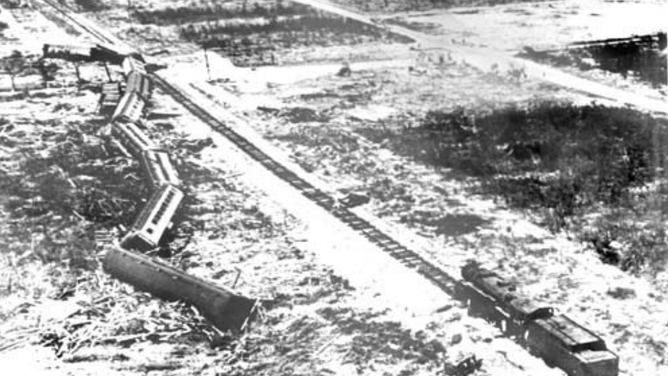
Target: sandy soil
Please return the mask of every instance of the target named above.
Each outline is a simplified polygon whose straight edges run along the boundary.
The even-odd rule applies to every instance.
[[[123,228],[87,221],[70,211],[65,217],[48,211],[37,219],[20,215],[5,204],[2,211],[3,250],[0,283],[2,290],[0,365],[13,373],[54,375],[219,374],[313,375],[318,374],[380,374],[429,375],[472,354],[487,354],[481,375],[501,373],[511,375],[550,374],[543,363],[503,337],[487,323],[466,317],[465,308],[372,248],[327,215],[307,208],[308,202],[293,202],[295,194],[289,187],[262,192],[257,187],[266,188],[266,171],[248,166],[250,161],[189,115],[148,122],[149,136],[172,151],[182,178],[188,182],[188,198],[171,245],[163,251],[175,253],[170,262],[195,275],[235,288],[244,295],[272,301],[249,333],[237,339],[217,333],[194,312],[182,305],[157,301],[107,277],[99,267],[106,245],[113,244]],[[73,69],[65,63],[52,86],[66,86],[56,90],[31,87],[29,93],[17,96],[10,92],[1,113],[12,131],[2,141],[3,172],[19,177],[26,173],[26,161],[10,162],[18,147],[50,158],[62,133],[76,137],[82,145],[105,146],[106,154],[86,161],[92,164],[109,165],[127,175],[121,185],[138,184],[139,200],[146,191],[138,177],[138,166],[105,141],[104,121],[94,113],[97,94],[72,82]],[[83,193],[97,178],[64,170],[64,179],[74,183],[73,192]],[[156,92],[154,111],[169,114],[183,112],[175,103]],[[83,78],[96,84],[106,81],[103,68],[93,65],[81,68]],[[51,197],[18,201],[24,208],[36,201],[58,206],[62,199],[56,184]],[[379,267],[368,274],[366,263],[350,264],[342,253],[359,258],[360,251],[367,261]],[[18,200],[12,190],[3,186],[3,203]],[[50,132],[30,125],[36,121],[50,124]],[[305,208],[299,220],[289,213],[295,207]],[[85,135],[73,123],[91,127]],[[215,141],[211,146],[200,148],[210,136]],[[59,221],[58,231],[42,233],[42,228],[54,229]],[[26,141],[17,145],[13,138],[21,136]],[[8,48],[25,48],[19,41]],[[82,229],[75,238],[70,229]],[[39,167],[49,172],[53,165]],[[84,151],[74,148],[73,156]],[[122,195],[105,199],[125,199]]]
[[[510,4],[486,8],[482,7],[471,10],[463,9],[444,12],[412,13],[398,13],[386,17],[397,17],[409,23],[432,25],[428,32],[437,35],[453,36],[452,38],[464,39],[464,43],[483,44],[488,48],[514,53],[526,46],[543,49],[560,47],[577,41],[581,41],[617,38],[654,33],[667,30],[663,17],[668,10],[665,4],[658,2],[626,2],[594,1],[584,2],[566,0],[557,2],[528,4]]]
[[[150,136],[173,151],[180,173],[187,178],[189,198],[168,251],[174,254],[170,262],[194,274],[235,288],[245,295],[274,301],[251,331],[238,339],[222,335],[203,322],[197,313],[179,305],[157,301],[107,278],[95,265],[119,229],[106,228],[112,235],[81,256],[41,257],[43,239],[18,239],[2,253],[0,330],[0,364],[19,373],[41,374],[264,375],[377,374],[432,375],[472,353],[484,359],[483,368],[475,375],[559,375],[485,323],[468,317],[460,304],[382,254],[259,167],[168,98],[156,92],[155,111],[179,116],[149,121]],[[153,52],[155,61],[170,66],[159,74],[175,83],[308,180],[336,196],[352,191],[367,194],[372,200],[355,211],[390,232],[455,276],[464,261],[474,258],[513,277],[530,296],[571,316],[602,335],[621,358],[621,375],[665,375],[667,276],[649,282],[604,265],[566,233],[554,235],[537,225],[532,214],[511,211],[495,200],[476,194],[476,182],[393,154],[385,145],[361,136],[388,127],[411,127],[426,110],[500,106],[532,100],[566,99],[585,104],[593,97],[534,80],[517,80],[503,72],[477,69],[462,61],[458,50],[416,51],[409,45],[370,45],[366,48],[338,47],[286,51],[282,67],[236,68],[217,54],[209,54],[210,82],[200,49],[176,40],[173,28],[130,25],[119,1],[109,9],[89,14],[129,43]],[[12,93],[5,76],[1,82],[8,98],[1,115],[32,138],[41,136],[41,128],[27,126],[36,119],[57,123],[56,132],[65,132],[71,120],[102,125],[94,113],[96,95],[72,84],[73,69],[65,64],[57,79],[63,87],[53,91],[37,90],[27,99]],[[590,8],[567,1],[550,8],[527,5],[520,11],[516,5],[473,13],[401,14],[406,20],[447,24],[452,18],[469,27],[490,21],[462,37],[487,52],[498,20],[519,26],[539,16],[549,21],[557,13],[570,20],[576,7],[572,37],[580,34],[590,18],[616,17],[622,10],[607,2],[600,16],[584,15]],[[14,49],[39,52],[41,37],[54,36],[58,27],[30,10],[3,12],[11,28],[4,32],[2,56]],[[500,55],[525,41],[511,34],[494,44]],[[82,67],[82,75],[93,83],[105,80],[101,67]],[[61,358],[38,343],[46,338],[65,342]],[[3,206],[3,232],[13,235],[12,212]],[[17,146],[1,144],[4,161],[11,161]],[[351,62],[351,77],[336,76],[344,61]],[[71,265],[79,258],[92,262],[89,270]],[[305,107],[313,117],[301,122],[297,116]],[[644,4],[633,9],[641,14],[655,8]],[[21,166],[9,164],[2,168],[19,174]],[[7,14],[25,14],[15,22]],[[46,136],[44,149],[56,141]],[[123,171],[138,171],[128,162]],[[563,23],[552,22],[550,28],[565,27]],[[40,81],[34,77],[25,77],[25,83]],[[538,44],[540,34],[530,33]]]
[[[369,142],[355,133],[365,129],[382,129],[383,120],[410,110],[418,112],[423,108],[449,108],[492,103],[499,104],[537,99],[572,98],[586,103],[587,98],[561,92],[557,88],[542,87],[542,92],[531,82],[518,84],[499,80],[494,85],[498,91],[484,89],[485,97],[472,98],[453,89],[447,96],[429,97],[434,90],[427,82],[440,87],[471,87],[473,72],[456,66],[443,70],[434,68],[424,77],[408,76],[403,69],[358,71],[348,80],[331,75],[288,85],[275,87],[270,90],[284,94],[282,104],[263,102],[255,90],[239,102],[273,105],[276,109],[287,111],[292,108],[309,108],[324,114],[328,120],[296,122],[268,115],[263,111],[248,112],[250,108],[243,109],[246,122],[271,139],[296,162],[318,179],[334,194],[351,191],[364,193],[372,197],[371,203],[358,210],[370,218],[381,217],[392,234],[400,234],[420,246],[428,256],[453,273],[468,259],[476,259],[513,276],[531,295],[588,325],[605,337],[624,360],[621,374],[659,374],[665,370],[662,361],[665,344],[651,334],[664,331],[663,276],[652,282],[631,277],[613,267],[604,265],[580,244],[569,239],[569,234],[553,235],[532,223],[532,218],[509,211],[501,204],[475,194],[475,181],[461,180],[445,171],[434,170],[393,154],[380,145]],[[200,88],[216,98],[225,98],[221,89],[202,83]],[[400,78],[403,74],[422,90],[404,91]],[[440,224],[426,225],[421,217],[440,219]],[[344,86],[359,98],[348,102]],[[619,289],[633,291],[632,297],[615,294]],[[450,72],[452,77],[434,80],[443,71]],[[234,112],[238,107],[231,103],[227,110]],[[468,86],[456,81],[464,76]],[[312,99],[313,94],[325,94],[318,99]],[[382,90],[378,90],[380,81],[386,83]],[[397,121],[389,124],[411,125]],[[628,316],[621,312],[638,312]]]
[[[553,42],[552,34],[544,34],[539,25],[525,27],[522,23],[510,26],[506,23],[497,21],[505,16],[501,13],[494,15],[498,20],[470,19],[465,23],[458,21],[459,14],[448,11],[435,11],[429,14],[446,22],[461,25],[461,30],[467,30],[467,36],[477,35],[466,27],[483,24],[490,32],[481,43],[470,42],[465,38],[460,39],[455,35],[449,35],[448,31],[432,32],[438,28],[428,27],[426,33],[422,24],[412,25],[383,23],[378,17],[362,14],[353,10],[343,9],[326,0],[294,0],[300,3],[309,5],[363,22],[376,23],[390,31],[407,36],[418,42],[420,48],[430,49],[434,48],[449,51],[456,60],[466,62],[484,71],[498,71],[511,74],[521,72],[531,78],[559,85],[572,90],[579,91],[631,105],[645,111],[650,111],[664,114],[668,112],[665,102],[666,90],[650,89],[647,85],[628,79],[620,79],[618,75],[607,75],[595,69],[582,74],[573,70],[561,70],[513,57],[515,50],[511,53],[492,47],[504,44],[497,36],[510,33],[507,40],[514,41],[520,39],[519,35],[530,35],[536,38],[543,38],[541,45]],[[656,9],[656,2],[649,2],[650,8],[644,8],[643,16],[636,19],[639,25],[645,25],[644,19],[655,20],[655,15],[665,13],[663,4]],[[654,27],[654,32],[664,29],[659,21],[648,23]],[[475,17],[480,13],[463,12],[465,16]],[[542,8],[553,3],[535,5]],[[558,4],[570,4],[569,0]],[[532,4],[526,4],[522,7],[532,7]],[[565,21],[559,25],[567,25],[570,23]],[[570,13],[570,15],[579,15],[579,13]]]

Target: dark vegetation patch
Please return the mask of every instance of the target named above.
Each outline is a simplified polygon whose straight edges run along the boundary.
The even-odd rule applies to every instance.
[[[294,123],[311,122],[325,122],[329,120],[329,117],[325,114],[318,111],[314,109],[303,107],[294,107],[280,111],[279,116],[287,118],[290,122]]]
[[[587,212],[625,208],[639,216],[666,212],[666,205],[648,205],[650,201],[664,201],[656,186],[665,179],[665,162],[668,157],[668,122],[628,108],[616,108],[593,104],[579,107],[569,103],[544,102],[498,109],[483,114],[461,110],[451,112],[429,111],[418,126],[397,132],[385,130],[365,133],[372,139],[388,142],[399,153],[411,156],[434,165],[452,168],[453,172],[478,177],[483,192],[500,197],[512,207],[533,210],[544,215],[547,224],[553,231],[566,227],[581,233],[583,229],[576,223]],[[594,225],[595,230],[587,239],[605,260],[632,272],[637,272],[668,255],[661,231],[637,220],[616,230],[617,236],[606,238],[599,229],[610,220]],[[607,244],[616,239],[627,245],[626,251],[608,250]]]
[[[10,161],[3,161],[6,168],[1,170],[0,188],[4,209],[9,215],[10,222],[8,236],[17,247],[26,244],[32,244],[32,253],[45,262],[67,261],[71,267],[87,269],[95,267],[96,237],[99,231],[110,233],[116,225],[126,225],[132,222],[143,197],[143,189],[136,175],[137,168],[125,158],[115,154],[100,138],[93,135],[101,125],[95,122],[75,122],[37,121],[32,125],[41,131],[37,134],[27,131],[26,126],[7,122],[3,127],[4,131],[0,139],[0,147],[14,151],[15,158]]]
[[[376,321],[380,314],[368,312],[358,313],[348,308],[339,309],[327,307],[317,311],[320,316],[336,325],[342,334],[352,336],[352,344],[347,353],[344,361],[353,363],[358,367],[363,367],[373,361],[382,361],[395,364],[405,360],[413,360],[420,364],[432,363],[437,364],[440,359],[440,355],[445,353],[446,349],[441,343],[436,340],[428,341],[425,333],[421,331],[413,332],[403,328],[399,322]]]
[[[274,18],[255,22],[235,23],[218,23],[191,25],[182,28],[181,34],[186,40],[199,42],[203,40],[206,47],[229,47],[225,42],[237,37],[262,36],[264,44],[277,43],[288,47],[318,45],[358,44],[384,38],[384,33],[375,27],[359,22],[341,17],[315,13],[317,14],[307,14],[292,18]]]
[[[74,0],[75,4],[76,4],[78,9],[81,10],[91,12],[98,12],[106,10],[111,8],[101,0]]]
[[[221,2],[213,3],[202,3],[192,6],[167,7],[163,9],[153,10],[146,10],[139,8],[133,11],[132,16],[142,24],[169,25],[181,25],[185,23],[192,23],[222,19],[242,19],[264,17],[264,18],[277,17],[284,17],[305,14],[310,9],[307,6],[295,3],[288,2],[287,5],[283,0],[278,0],[274,2],[255,2],[248,5],[248,2],[232,3]]]
[[[424,22],[410,21],[405,18],[401,17],[393,17],[385,20],[385,23],[392,25],[395,25],[419,31],[426,33],[433,33],[438,32],[441,28],[441,24],[437,23],[429,22]]]
[[[600,202],[611,204],[623,203],[629,188],[643,186],[655,176],[655,161],[665,157],[665,152],[654,142],[659,137],[668,137],[666,121],[627,108],[612,108],[594,104],[585,106],[545,102],[521,107],[512,107],[496,110],[486,114],[469,113],[462,110],[447,113],[436,111],[428,112],[419,127],[406,130],[402,135],[406,151],[432,164],[458,169],[474,176],[494,178],[489,188],[501,193],[513,205],[523,207],[538,205],[550,207],[562,206],[565,215],[570,215],[575,207]]]
[[[359,150],[360,146],[359,140],[355,137],[328,126],[323,126],[319,124],[314,126],[306,125],[295,127],[281,134],[277,134],[270,137],[277,140],[305,146],[314,149],[328,149],[332,153],[341,155]],[[291,113],[293,109],[288,109],[286,113]]]
[[[241,66],[276,65],[279,61],[277,54],[285,49],[313,46],[352,45],[376,41],[399,42],[410,42],[407,38],[392,34],[373,26],[318,11],[310,7],[281,1],[274,2],[237,2],[233,4],[197,4],[187,7],[168,8],[148,11],[136,10],[133,15],[140,23],[167,24],[178,24],[181,37],[186,41],[196,43],[204,48],[213,49],[222,54],[231,58],[234,64]]]
[[[408,1],[404,0],[333,0],[333,2],[354,7],[361,10],[386,13],[404,11],[417,11],[435,9],[445,9],[461,7],[486,6],[491,6],[515,3],[536,2],[550,0],[412,0]]]
[[[111,226],[130,222],[143,193],[136,169],[129,160],[119,155],[111,155],[102,140],[92,135],[94,124],[84,123],[69,123],[64,126],[65,130],[55,128],[45,129],[41,136],[41,141],[54,142],[53,146],[42,149],[35,149],[32,143],[24,145],[13,143],[11,138],[2,140],[5,145],[17,147],[21,156],[18,160],[18,171],[8,174],[3,181],[3,191],[13,198],[9,202],[14,216],[35,217],[49,213],[60,215],[77,215],[92,222],[101,223]],[[55,127],[51,124],[41,124],[42,127]]]
[[[206,48],[213,48],[230,57],[236,65],[244,66],[253,65],[277,65],[275,53],[281,50],[304,47],[319,46],[354,45],[378,41],[410,43],[408,38],[392,35],[373,26],[336,16],[317,13],[315,14],[306,14],[288,18],[281,18],[257,19],[252,22],[216,22],[204,24],[192,24],[181,28],[181,35],[185,40],[197,43]]]
[[[575,66],[582,70],[597,68],[621,75],[625,78],[632,76],[649,83],[656,88],[668,83],[667,67],[668,63],[666,54],[662,51],[666,50],[666,32],[661,33],[630,37],[625,39],[615,39],[576,43],[566,50],[550,51],[536,51],[528,47],[520,55],[557,66]]]
[[[444,235],[453,237],[463,235],[477,231],[482,226],[489,222],[477,215],[469,214],[448,214],[444,215],[438,212],[420,210],[412,212],[410,215],[405,215],[400,218],[402,223],[417,223],[430,228],[438,235]]]
[[[26,4],[24,4],[20,1],[16,0],[0,0],[0,4],[3,8],[8,9],[18,9],[22,7],[26,7]]]
[[[615,213],[598,219],[581,235],[581,239],[589,244],[601,257],[604,262],[620,266],[621,269],[636,275],[648,274],[654,276],[666,270],[668,258],[668,236],[660,217],[650,221],[646,218],[642,220],[632,215],[623,217]]]

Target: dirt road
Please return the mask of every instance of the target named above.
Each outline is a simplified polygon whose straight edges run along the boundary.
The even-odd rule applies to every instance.
[[[593,96],[608,99],[626,105],[630,105],[646,111],[668,114],[668,102],[651,98],[611,87],[572,75],[554,68],[504,54],[482,47],[470,47],[453,44],[449,38],[430,35],[401,26],[382,24],[374,21],[371,16],[348,10],[321,0],[291,0],[298,3],[309,5],[319,9],[362,22],[379,26],[391,32],[412,38],[418,44],[418,48],[424,49],[437,48],[447,49],[456,60],[462,60],[484,71],[495,69],[501,72],[522,72],[529,78],[534,78]]]

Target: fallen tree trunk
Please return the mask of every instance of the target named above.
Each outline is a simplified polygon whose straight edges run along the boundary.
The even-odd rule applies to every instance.
[[[253,317],[255,301],[236,294],[224,288],[190,275],[147,256],[123,249],[119,247],[115,247],[107,253],[102,266],[106,272],[118,280],[128,283],[140,290],[148,292],[159,298],[172,301],[181,300],[196,307],[202,315],[220,330],[237,332],[242,330]]]

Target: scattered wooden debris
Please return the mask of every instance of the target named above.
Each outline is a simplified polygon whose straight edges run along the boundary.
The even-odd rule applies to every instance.
[[[256,303],[255,301],[236,294],[231,291],[190,275],[149,257],[114,246],[107,254],[103,263],[104,270],[115,278],[132,285],[140,290],[146,291],[161,299],[172,300],[181,300],[196,307],[202,315],[206,318],[217,328],[224,331],[230,330],[236,332],[243,330],[255,313]]]
[[[467,357],[461,361],[457,365],[453,365],[447,364],[445,366],[445,374],[451,376],[467,376],[479,370],[482,366],[482,359],[478,359],[475,355],[470,355],[472,356]]]

